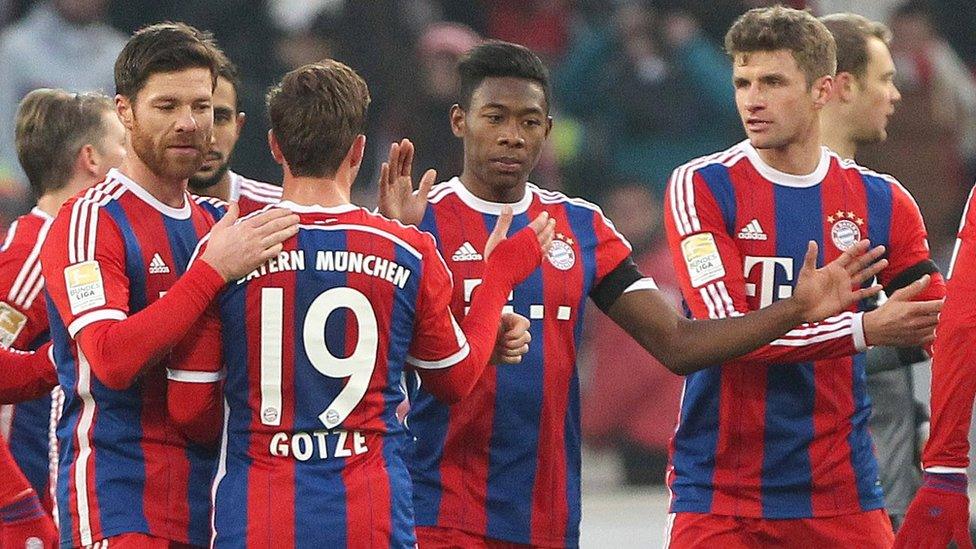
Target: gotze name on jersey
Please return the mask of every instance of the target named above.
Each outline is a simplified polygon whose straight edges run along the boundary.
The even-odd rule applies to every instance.
[[[316,252],[315,269],[319,271],[334,271],[360,273],[382,279],[403,289],[411,274],[411,271],[395,262],[381,257],[342,250],[320,250]],[[277,257],[273,258],[237,282],[239,284],[258,278],[267,274],[288,271],[301,271],[306,269],[305,250],[282,251]]]

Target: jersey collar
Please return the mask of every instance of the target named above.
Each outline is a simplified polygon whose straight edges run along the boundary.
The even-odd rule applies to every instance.
[[[187,198],[186,192],[183,193],[183,206],[179,208],[174,208],[163,203],[156,198],[144,188],[117,169],[113,167],[108,173],[107,180],[116,180],[123,184],[129,191],[161,213],[169,217],[180,220],[189,219],[192,213],[190,202]]]
[[[806,188],[814,186],[822,182],[828,172],[830,165],[830,155],[827,147],[821,147],[821,155],[817,166],[813,172],[805,175],[797,175],[785,173],[770,166],[762,160],[755,148],[747,140],[743,142],[743,149],[752,164],[762,177],[775,184],[789,187]]]
[[[317,205],[300,205],[288,200],[283,200],[274,205],[274,207],[284,208],[296,213],[310,213],[341,214],[351,212],[361,208],[354,204],[345,204],[329,207]]]
[[[453,188],[462,202],[471,208],[481,213],[495,215],[500,215],[503,207],[506,206],[511,206],[514,215],[525,213],[528,209],[532,201],[532,194],[529,188],[529,184],[526,184],[524,196],[517,202],[508,204],[492,202],[484,200],[476,196],[467,189],[461,181],[459,177],[454,177],[446,183]]]

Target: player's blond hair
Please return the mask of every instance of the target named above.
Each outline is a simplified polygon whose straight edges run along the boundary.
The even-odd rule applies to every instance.
[[[102,153],[102,138],[105,133],[105,114],[114,111],[114,102],[107,96],[97,93],[76,94],[59,89],[42,88],[31,91],[21,101],[15,117],[15,145],[19,161],[25,172],[32,190],[37,197],[62,188],[68,183],[73,173],[77,155],[83,146],[90,144]]]
[[[837,53],[835,39],[824,24],[808,12],[779,6],[749,10],[735,21],[725,36],[725,50],[734,59],[737,55],[755,52],[790,51],[798,66],[805,75],[808,85],[812,85],[814,81],[823,76],[835,74]]]

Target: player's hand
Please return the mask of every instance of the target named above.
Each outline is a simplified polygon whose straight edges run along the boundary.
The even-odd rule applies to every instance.
[[[28,496],[10,504],[0,510],[3,516],[2,527],[0,527],[0,547],[7,548],[39,548],[52,549],[57,548],[59,543],[58,532],[51,517],[45,512],[35,492],[32,490]]]
[[[905,520],[897,534],[894,547],[898,549],[945,549],[950,541],[954,541],[960,549],[973,549],[969,531],[969,501],[967,493],[967,482],[965,474],[944,474],[924,473],[924,484],[917,492],[907,512]]]
[[[521,362],[523,356],[528,352],[531,335],[529,331],[530,321],[525,317],[515,313],[503,313],[494,348],[490,360],[490,364],[517,364]]]
[[[269,259],[278,255],[281,251],[283,242],[297,233],[299,217],[284,208],[271,208],[267,211],[237,223],[238,207],[236,203],[231,203],[226,214],[212,229],[204,250],[200,258],[212,267],[227,281],[238,279],[248,274]]]
[[[913,283],[895,292],[888,300],[875,310],[864,314],[863,325],[866,340],[869,345],[882,345],[898,347],[927,346],[934,340],[936,326],[938,322],[938,315],[942,308],[943,300],[911,301],[926,288],[930,281],[930,275],[925,275]]]
[[[548,212],[542,212],[527,226],[510,238],[506,238],[513,216],[512,209],[505,205],[485,245],[484,256],[487,263],[487,271],[491,276],[506,279],[509,286],[513,287],[529,276],[540,264],[543,256],[548,250],[554,235],[555,220],[550,219]]]
[[[414,145],[407,138],[391,145],[388,161],[382,164],[379,182],[379,191],[378,210],[383,215],[409,225],[419,225],[423,218],[427,205],[427,198],[436,179],[436,170],[428,169],[421,178],[418,190],[414,191],[412,176],[412,164],[414,156]]]
[[[869,250],[870,243],[866,240],[862,240],[847,250],[836,259],[819,269],[816,268],[818,249],[816,242],[811,240],[792,297],[801,308],[804,322],[817,322],[841,312],[860,300],[875,295],[883,288],[879,285],[874,285],[868,288],[859,288],[863,282],[870,279],[887,266],[887,260],[879,259],[884,253],[885,249],[882,245]]]

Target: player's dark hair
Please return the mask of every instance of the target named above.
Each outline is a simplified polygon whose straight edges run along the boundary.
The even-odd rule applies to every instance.
[[[370,95],[365,81],[351,68],[335,60],[327,60],[300,67],[286,74],[278,85],[274,86],[267,95],[267,106],[272,130],[291,173],[295,176],[330,177],[336,173],[356,137],[364,133],[367,110],[370,103]]]
[[[153,74],[179,71],[194,68],[205,68],[210,71],[215,86],[218,69],[218,59],[221,54],[210,34],[180,22],[164,22],[151,25],[136,31],[123,48],[116,61],[114,68],[116,93],[133,100]]]
[[[15,118],[15,142],[18,159],[26,174],[32,191],[38,198],[49,192],[60,190],[69,183],[79,151],[89,143],[101,152],[102,138],[105,134],[105,114],[114,111],[114,102],[107,96],[96,93],[75,94],[59,89],[36,89],[27,94],[20,103]]]
[[[868,39],[874,37],[888,45],[891,39],[891,33],[887,26],[879,22],[875,22],[857,14],[849,13],[839,13],[825,16],[820,19],[832,34],[836,42],[837,58],[836,73],[847,72],[859,79],[865,75],[868,63]]]
[[[550,109],[551,99],[549,72],[539,57],[525,46],[501,41],[488,41],[473,48],[463,55],[458,62],[457,69],[460,80],[460,90],[459,105],[464,109],[468,109],[474,92],[486,78],[499,77],[512,77],[534,81],[542,87],[546,103],[546,112]]]
[[[808,85],[812,85],[815,80],[824,76],[836,74],[836,46],[834,38],[822,22],[808,12],[776,5],[772,7],[751,9],[737,19],[726,34],[724,43],[727,53],[734,59],[737,55],[757,52],[790,51],[800,70],[804,72]]]
[[[217,50],[217,77],[227,80],[233,87],[235,99],[235,109],[240,110],[241,103],[240,98],[241,79],[239,69],[237,65],[231,61],[223,51]]]

